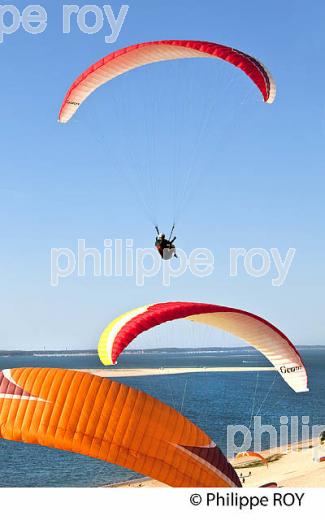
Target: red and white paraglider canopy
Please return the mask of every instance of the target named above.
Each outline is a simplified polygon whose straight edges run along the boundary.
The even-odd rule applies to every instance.
[[[71,119],[85,99],[99,87],[118,76],[138,67],[156,62],[190,58],[216,58],[226,61],[243,71],[255,84],[260,91],[265,102],[270,103],[274,101],[276,93],[276,87],[271,75],[262,63],[246,53],[230,47],[216,43],[188,40],[163,40],[152,42],[146,42],[130,46],[111,53],[92,65],[79,76],[70,87],[65,97],[59,113],[59,122],[66,123]]]

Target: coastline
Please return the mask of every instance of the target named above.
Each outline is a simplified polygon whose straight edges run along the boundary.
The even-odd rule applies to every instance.
[[[234,459],[229,461],[235,468],[238,474],[242,474],[245,478],[244,487],[259,487],[271,482],[276,482],[278,487],[288,487],[292,488],[307,487],[305,488],[325,487],[325,466],[320,462],[313,462],[313,453],[314,447],[318,445],[318,439],[309,439],[306,441],[297,442],[297,444],[274,448],[270,450],[265,450],[261,452],[265,458],[276,456],[274,461],[269,461],[268,468],[262,464],[245,462],[241,465]],[[125,488],[147,488],[168,487],[167,485],[156,480],[144,477],[131,480],[102,486],[102,487]],[[325,453],[325,446],[323,450]]]
[[[314,462],[313,457],[314,448],[319,444],[318,438],[314,438],[288,445],[260,451],[268,461],[268,467],[255,461],[238,464],[238,460],[233,459],[228,461],[235,467],[238,474],[245,478],[243,487],[259,487],[271,482],[276,482],[279,487],[325,487],[325,466],[320,462]],[[103,377],[139,377],[193,373],[216,372],[254,372],[275,371],[274,367],[174,367],[170,368],[152,368],[122,369],[118,368],[96,369],[85,369],[82,371]],[[127,488],[146,488],[169,487],[165,484],[148,477],[139,477],[130,480],[108,484],[100,487]],[[325,456],[325,445],[322,449]]]

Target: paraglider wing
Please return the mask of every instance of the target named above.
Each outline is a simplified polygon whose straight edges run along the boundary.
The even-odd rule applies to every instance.
[[[145,393],[114,381],[78,371],[50,368],[17,368],[0,372],[0,438],[40,445],[78,453],[120,465],[175,487],[232,487],[241,485],[236,473],[222,453],[207,435],[177,411]]]
[[[68,90],[61,107],[59,115],[59,122],[64,123],[68,122],[88,96],[101,86],[116,77],[131,70],[150,63],[187,58],[218,58],[228,62],[240,69],[252,80],[260,91],[265,102],[270,103],[274,102],[276,91],[275,84],[269,72],[259,61],[245,53],[230,47],[216,43],[188,40],[164,40],[152,42],[146,42],[123,48],[108,55],[92,65],[77,78]]]
[[[167,302],[142,307],[129,312],[116,319],[105,329],[100,338],[98,347],[99,357],[104,365],[114,364],[123,350],[141,333],[158,325],[166,322],[183,318],[196,322],[212,326],[234,335],[242,339],[262,353],[274,366],[290,387],[297,392],[308,391],[306,370],[300,355],[291,342],[284,334],[270,323],[260,317],[242,310],[204,303],[180,302]]]
[[[261,460],[268,468],[268,463],[266,459],[260,453],[251,451],[247,451],[245,452],[237,453],[235,458],[244,462],[245,460],[250,459],[257,459]]]

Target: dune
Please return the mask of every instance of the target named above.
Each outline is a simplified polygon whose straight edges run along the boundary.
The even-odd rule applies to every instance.
[[[252,476],[245,478],[244,486],[251,487],[258,487],[268,482],[277,482],[279,487],[325,487],[325,475],[323,463],[314,461],[314,448],[319,442],[315,439],[284,449],[279,448],[275,450],[267,451],[263,452],[263,456],[268,456],[273,453],[281,455],[278,460],[269,463],[268,468],[264,466],[258,466],[246,468],[241,470],[237,469],[238,474],[242,473],[244,475],[250,472]]]

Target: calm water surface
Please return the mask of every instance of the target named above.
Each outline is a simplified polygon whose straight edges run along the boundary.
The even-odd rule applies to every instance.
[[[225,452],[226,450],[226,437],[227,425],[241,424],[249,426],[252,414],[261,415],[263,424],[272,424],[279,430],[279,418],[283,415],[309,416],[310,424],[325,424],[325,394],[324,390],[325,372],[325,347],[305,347],[300,350],[308,371],[310,392],[305,394],[295,394],[283,381],[277,373],[265,372],[207,373],[121,378],[122,383],[144,390],[180,411],[208,433]],[[14,486],[52,487],[75,486],[96,486],[130,479],[139,476],[123,468],[83,456],[38,446],[28,445],[0,440],[0,455],[1,487]],[[267,360],[252,348],[231,349],[227,348],[216,351],[192,351],[170,352],[166,351],[123,354],[120,359],[119,368],[191,367],[232,366],[268,366]],[[73,368],[103,368],[96,354],[67,354],[61,355],[29,353],[31,354],[0,356],[0,369],[27,366]],[[263,448],[268,448],[268,435],[262,436]]]

